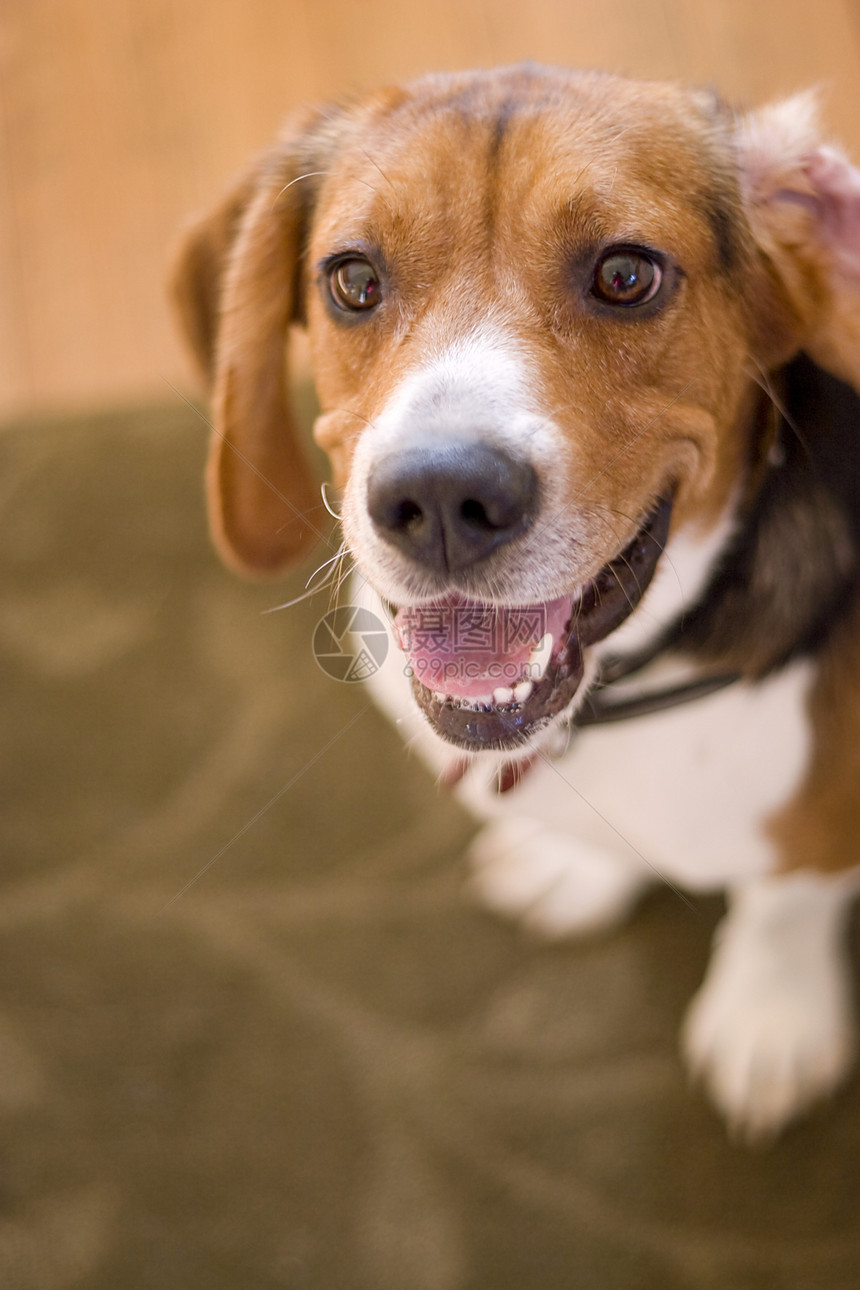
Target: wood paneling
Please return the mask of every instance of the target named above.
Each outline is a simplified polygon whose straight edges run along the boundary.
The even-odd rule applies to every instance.
[[[526,57],[714,84],[730,97],[751,103],[813,83],[824,85],[827,125],[860,156],[860,28],[854,0],[551,0],[430,0],[422,7],[399,0],[67,0],[3,0],[0,24],[0,415],[37,408],[107,403],[168,394],[164,379],[187,384],[187,375],[165,306],[162,287],[167,250],[185,213],[207,202],[250,152],[265,143],[290,105],[436,69],[512,61]]]

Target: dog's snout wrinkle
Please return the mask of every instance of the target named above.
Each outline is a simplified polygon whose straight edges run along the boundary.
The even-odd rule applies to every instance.
[[[525,531],[535,514],[538,494],[537,475],[532,465],[485,443],[450,443],[416,446],[385,459],[369,478],[367,503],[370,517],[380,535],[424,567],[442,573],[466,569]]]

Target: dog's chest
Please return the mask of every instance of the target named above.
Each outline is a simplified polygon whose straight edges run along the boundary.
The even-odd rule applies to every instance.
[[[694,889],[716,887],[770,871],[778,862],[767,832],[768,818],[788,800],[803,776],[811,745],[805,702],[813,671],[809,662],[798,662],[758,685],[737,684],[707,698],[651,716],[587,730],[575,736],[567,753],[555,762],[539,764],[509,798],[497,803],[471,786],[465,790],[474,806],[480,798],[483,809],[539,817],[543,823],[652,867],[666,877]]]
[[[492,788],[496,758],[491,753],[479,756],[457,792],[464,804],[482,820],[505,815],[533,817],[549,827],[626,857],[692,889],[715,888],[774,869],[778,861],[767,831],[767,821],[796,791],[809,759],[811,740],[806,701],[815,670],[811,661],[799,660],[759,684],[737,683],[705,698],[660,713],[581,731],[559,759],[538,759],[517,789],[501,797]],[[413,701],[402,657],[394,647],[368,684],[378,705],[386,712],[411,750],[419,753],[438,775],[460,755],[433,733]],[[385,610],[364,580],[354,579],[352,599],[385,620]],[[644,674],[639,684],[660,684],[663,678]]]

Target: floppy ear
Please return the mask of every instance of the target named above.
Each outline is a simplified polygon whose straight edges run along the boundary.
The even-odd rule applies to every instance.
[[[815,94],[805,93],[755,111],[740,121],[737,137],[741,185],[752,233],[778,279],[791,320],[788,326],[799,349],[804,349],[817,364],[860,390],[860,173],[840,151],[821,142]]]
[[[224,273],[241,221],[259,181],[258,168],[244,175],[233,185],[212,210],[192,218],[181,231],[179,243],[170,271],[169,287],[173,305],[203,388],[210,395],[215,373],[215,351]]]
[[[316,173],[325,167],[312,159],[313,127],[322,119],[316,112],[292,123],[275,149],[264,155],[212,212],[199,219],[186,234],[173,270],[173,294],[181,322],[204,381],[212,395],[213,426],[207,470],[207,500],[212,537],[224,561],[244,574],[274,574],[307,553],[322,536],[318,526],[324,514],[319,492],[300,451],[289,401],[286,349],[289,324],[301,320],[300,263],[317,183]]]

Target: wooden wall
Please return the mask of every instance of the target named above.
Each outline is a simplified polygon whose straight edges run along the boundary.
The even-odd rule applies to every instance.
[[[824,84],[827,125],[860,157],[860,13],[857,0],[427,0],[418,6],[405,0],[116,0],[3,0],[0,9],[0,418],[18,412],[171,397],[165,381],[190,382],[162,297],[166,252],[184,213],[206,203],[250,152],[266,142],[291,104],[425,71],[530,58],[715,84],[733,98],[752,103],[812,83]]]

